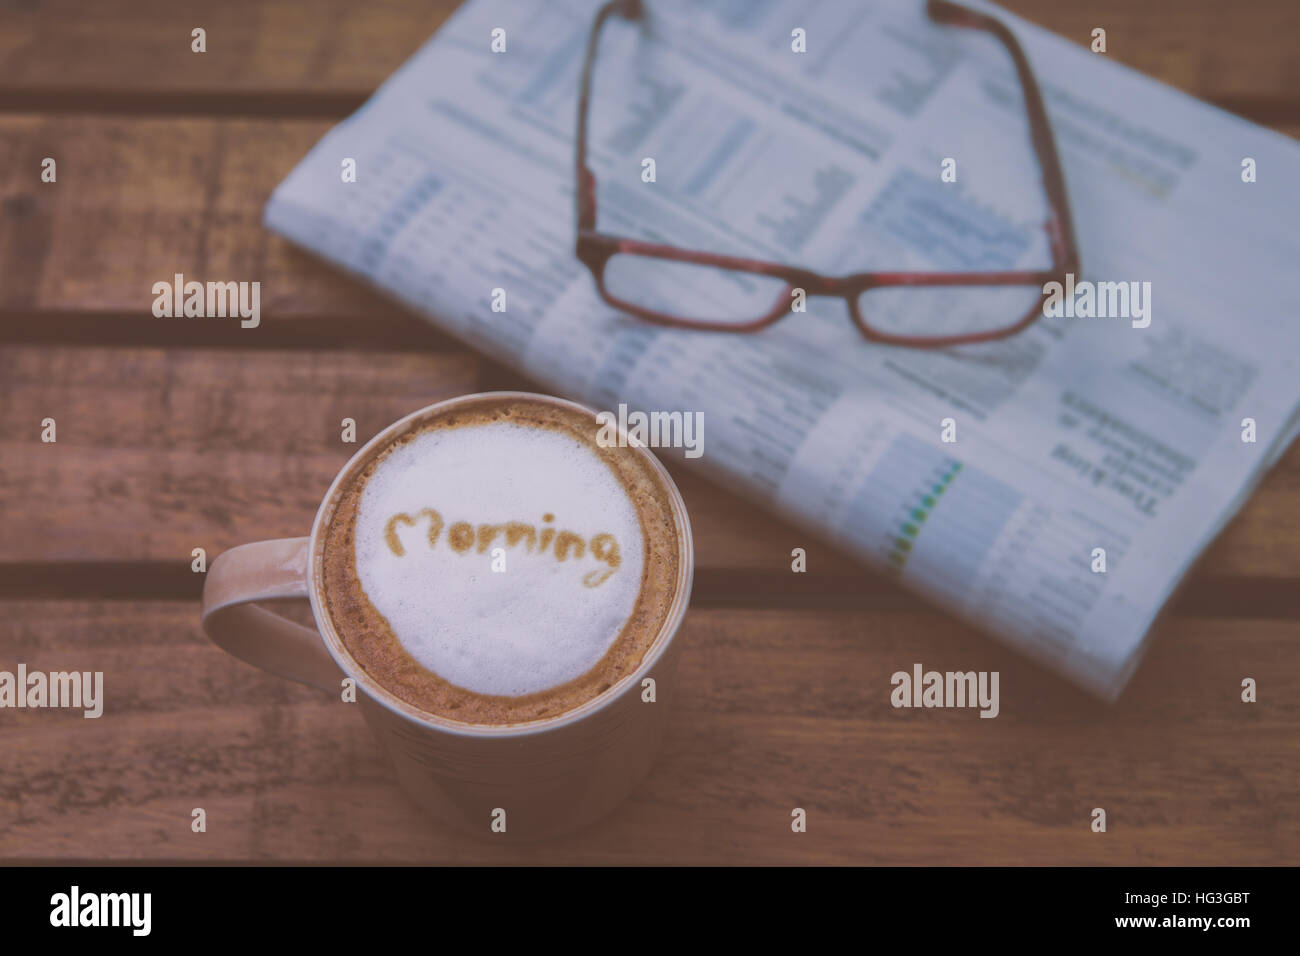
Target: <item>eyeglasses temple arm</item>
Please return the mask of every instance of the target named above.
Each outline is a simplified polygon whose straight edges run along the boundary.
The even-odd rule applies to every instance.
[[[597,13],[589,33],[580,83],[577,108],[576,181],[575,193],[577,230],[594,230],[596,222],[596,180],[587,163],[588,119],[593,70],[601,30],[610,16],[617,15],[629,20],[639,20],[644,12],[641,0],[608,0]]]
[[[1023,50],[1012,32],[999,19],[948,0],[928,0],[927,13],[932,20],[941,24],[984,30],[992,33],[1001,41],[1013,60],[1019,77],[1030,122],[1031,138],[1038,158],[1043,184],[1051,209],[1047,230],[1055,265],[1064,271],[1078,271],[1079,260],[1068,196],[1058,153],[1040,90]]]

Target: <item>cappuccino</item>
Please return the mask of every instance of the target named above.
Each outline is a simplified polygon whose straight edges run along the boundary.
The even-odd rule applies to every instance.
[[[358,666],[388,691],[421,711],[468,724],[509,724],[546,719],[578,707],[634,671],[658,638],[675,598],[683,541],[664,483],[643,450],[600,446],[595,413],[526,396],[486,396],[420,417],[354,464],[339,484],[320,546],[326,608],[337,633]]]

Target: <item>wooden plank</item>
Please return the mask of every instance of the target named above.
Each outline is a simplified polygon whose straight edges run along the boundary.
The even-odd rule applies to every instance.
[[[0,525],[5,527],[0,561],[177,561],[201,546],[211,555],[246,540],[306,534],[325,490],[338,470],[371,435],[403,415],[440,399],[477,390],[479,359],[467,353],[372,353],[365,361],[338,351],[175,350],[12,347],[0,348],[0,406],[5,418],[0,446]],[[57,443],[40,442],[40,422],[49,416],[57,422]],[[341,441],[342,419],[356,420],[357,445]]]
[[[10,104],[43,94],[135,94],[142,105],[161,102],[160,95],[191,95],[200,109],[214,102],[206,97],[302,95],[339,103],[341,110],[371,92],[434,32],[456,5],[452,0],[378,0],[358,5],[345,0],[321,0],[308,6],[289,0],[251,0],[182,4],[164,0],[102,0],[90,5],[69,0],[49,0],[7,8],[0,38],[0,92]],[[1300,32],[1300,10],[1288,0],[1261,0],[1224,5],[1220,0],[1182,0],[1175,11],[1161,4],[1135,4],[1125,0],[1094,0],[1087,5],[1063,4],[1055,0],[1006,0],[1007,8],[1081,45],[1089,45],[1094,27],[1107,29],[1108,56],[1198,96],[1226,101],[1247,109],[1297,101],[1300,68],[1289,41]],[[192,54],[189,33],[197,25],[208,30],[208,53]]]
[[[13,859],[374,861],[378,862],[1083,864],[1295,864],[1300,857],[1300,740],[1300,674],[1294,666],[1297,623],[1170,620],[1121,703],[1108,708],[948,619],[929,613],[693,611],[687,616],[675,707],[663,755],[641,791],[606,821],[569,839],[533,846],[460,835],[430,824],[402,797],[359,714],[329,695],[270,677],[225,655],[202,637],[194,602],[0,601],[0,668],[103,670],[105,715],[94,721],[63,711],[0,710],[0,855]],[[1001,714],[987,721],[972,711],[893,709],[890,675],[917,662],[934,669],[999,670]],[[1239,702],[1243,676],[1259,679],[1260,703]],[[809,832],[795,836],[788,826],[794,806],[809,812]],[[1108,833],[1092,834],[1089,814],[1098,805],[1108,810]],[[208,833],[190,833],[190,811],[207,810]]]
[[[0,142],[25,159],[0,171],[0,293],[0,325],[9,335],[96,339],[98,328],[134,323],[138,341],[170,340],[180,330],[222,329],[229,344],[268,341],[269,330],[280,322],[293,342],[309,320],[312,340],[342,327],[351,344],[373,345],[419,339],[427,324],[345,276],[297,251],[261,228],[261,209],[272,188],[327,127],[322,122],[6,118],[0,119]],[[1292,574],[1300,520],[1295,505],[1297,457],[1293,452],[1206,561],[1208,570],[1222,574]],[[179,271],[189,276],[263,282],[264,328],[247,331],[225,320],[155,320],[149,313],[152,283]],[[724,566],[778,568],[786,564],[793,536],[804,547],[803,537],[783,529],[778,539],[755,532],[770,522],[720,494],[703,491],[696,514],[724,514],[718,550],[732,556]],[[32,173],[46,151],[59,154],[63,172],[58,184],[43,187]],[[849,563],[830,557],[840,573],[850,573]]]
[[[76,319],[87,316],[135,323],[135,341],[153,344],[158,336],[225,334],[222,344],[244,344],[280,325],[301,329],[291,320],[310,319],[315,334],[344,327],[354,343],[427,341],[428,324],[410,311],[268,232],[262,225],[263,208],[272,191],[331,125],[321,120],[232,120],[160,118],[0,116],[0,155],[14,156],[0,170],[0,337],[57,340],[95,338],[93,325]],[[264,326],[253,331],[209,320],[163,322],[152,317],[153,283],[171,280],[175,272],[202,281],[259,281]],[[38,180],[43,156],[58,159],[59,182],[45,185]],[[1290,135],[1300,134],[1300,125],[1280,125]]]
[[[341,351],[120,348],[0,346],[0,549],[0,563],[128,561],[188,565],[193,547],[205,547],[210,555],[251,539],[306,534],[328,483],[361,443],[395,419],[437,400],[479,390],[479,360],[468,353],[368,353],[363,360]],[[699,479],[683,475],[702,565],[788,569],[792,541],[811,549],[814,561],[831,553]],[[339,423],[347,416],[357,421],[357,445],[342,443]],[[57,443],[42,443],[40,423],[49,416],[57,422]],[[857,573],[842,557],[840,571]]]
[[[5,10],[5,29],[0,34],[0,75],[9,91],[124,91],[140,93],[292,93],[365,95],[371,92],[445,22],[458,3],[454,0],[368,0],[363,5],[344,0],[316,0],[308,5],[290,0],[230,0],[178,3],[173,0],[104,0],[90,5],[71,0],[46,0]],[[191,31],[198,26],[207,31],[207,53],[197,54],[191,50]]]
[[[0,154],[14,159],[0,166],[0,312],[0,324],[33,322],[37,313],[95,312],[142,320],[166,333],[178,325],[212,326],[218,320],[157,320],[152,317],[152,285],[181,273],[191,280],[260,282],[262,321],[269,326],[285,317],[346,320],[357,326],[356,338],[372,336],[395,323],[414,329],[419,321],[358,281],[324,265],[262,228],[262,213],[271,192],[330,126],[322,121],[254,121],[194,119],[140,119],[0,117]],[[38,178],[43,156],[58,162],[58,182],[44,185]],[[242,343],[264,330],[223,323]]]
[[[368,437],[403,415],[439,399],[481,389],[478,360],[467,353],[369,353],[363,358],[332,350],[118,349],[0,346],[0,547],[0,565],[45,562],[146,562],[187,566],[193,547],[205,547],[210,555],[251,539],[306,534],[321,498],[338,469]],[[673,467],[692,517],[699,569],[751,570],[790,578],[791,549],[802,546],[816,576],[844,576],[843,591],[868,582],[862,570],[838,551],[692,474]],[[1225,538],[1210,551],[1201,574],[1294,579],[1300,559],[1300,446],[1269,476]],[[342,443],[339,424],[347,416],[357,421],[357,446]],[[57,422],[57,444],[41,442],[41,422],[49,416]]]

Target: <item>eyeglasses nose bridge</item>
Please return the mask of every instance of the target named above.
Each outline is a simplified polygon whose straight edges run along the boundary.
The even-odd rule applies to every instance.
[[[786,278],[790,289],[800,289],[808,296],[846,296],[850,287],[849,281],[843,278],[827,277],[801,270],[789,272]]]
[[[790,287],[802,288],[807,296],[832,296],[851,299],[871,285],[864,285],[862,278],[853,276],[837,277],[823,276],[812,273],[800,273],[790,277]]]
[[[644,10],[642,0],[618,0],[614,8],[617,15],[625,19],[633,21],[638,20],[643,16]]]

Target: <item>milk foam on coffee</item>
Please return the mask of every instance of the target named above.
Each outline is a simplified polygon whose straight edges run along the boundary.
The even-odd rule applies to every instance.
[[[390,451],[362,488],[356,522],[355,553],[357,579],[374,608],[386,619],[396,639],[417,662],[453,684],[477,694],[516,696],[544,691],[584,674],[600,661],[630,619],[642,584],[644,545],[637,509],[615,473],[587,446],[560,431],[503,422],[425,431]]]

